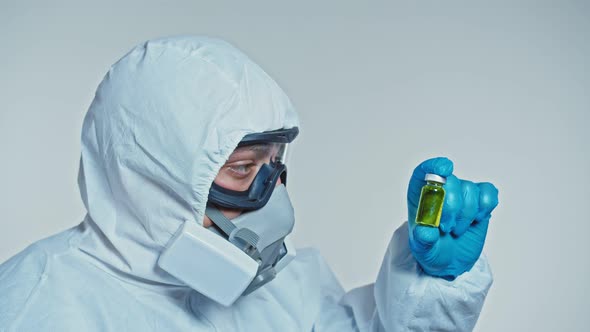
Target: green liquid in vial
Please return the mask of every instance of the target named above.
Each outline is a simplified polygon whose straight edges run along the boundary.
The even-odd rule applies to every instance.
[[[445,191],[440,183],[428,181],[426,185],[424,185],[422,189],[416,217],[416,223],[422,225],[435,227],[439,227],[445,195]]]

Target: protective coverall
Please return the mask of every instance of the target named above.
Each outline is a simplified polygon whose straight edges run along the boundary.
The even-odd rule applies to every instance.
[[[295,259],[271,282],[228,307],[223,307],[184,285],[157,266],[157,259],[169,240],[184,222],[202,223],[210,185],[220,168],[242,138],[248,134],[298,126],[297,116],[287,96],[267,74],[238,50],[220,39],[183,36],[149,41],[136,47],[111,67],[98,89],[83,124],[79,188],[88,213],[82,223],[68,230],[35,243],[0,266],[0,331],[317,331],[470,331],[475,324],[493,278],[483,254],[471,270],[451,281],[426,275],[417,264],[409,249],[407,223],[403,224],[393,235],[375,283],[346,293],[317,251],[313,249],[299,249]]]

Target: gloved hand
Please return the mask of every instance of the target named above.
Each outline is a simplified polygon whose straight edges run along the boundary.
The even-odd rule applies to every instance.
[[[478,183],[459,179],[453,175],[453,162],[446,158],[435,158],[424,161],[414,171],[410,181],[407,195],[409,223],[409,240],[410,248],[415,258],[424,271],[430,275],[452,280],[464,272],[470,270],[478,259],[483,248],[492,210],[498,205],[498,191],[494,185],[486,182]],[[426,184],[424,178],[426,173],[431,173],[446,177],[447,181],[444,187],[446,194],[439,228],[417,225],[415,220],[422,187]]]

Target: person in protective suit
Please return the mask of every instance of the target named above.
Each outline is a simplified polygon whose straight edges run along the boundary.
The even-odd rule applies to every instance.
[[[35,243],[0,265],[0,331],[472,331],[493,278],[482,250],[491,213],[497,203],[498,190],[491,184],[465,181],[453,176],[453,163],[444,157],[427,160],[415,169],[408,188],[409,221],[394,232],[375,283],[345,292],[317,250],[294,249],[289,236],[294,224],[294,216],[287,192],[286,149],[299,133],[298,117],[287,96],[267,74],[240,51],[222,40],[202,37],[184,36],[152,40],[137,46],[110,68],[98,89],[83,123],[79,186],[87,214],[80,225]],[[426,173],[446,178],[446,195],[440,228],[417,225],[414,217]]]

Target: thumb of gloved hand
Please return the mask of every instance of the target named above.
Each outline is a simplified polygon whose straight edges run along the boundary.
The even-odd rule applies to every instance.
[[[439,239],[440,235],[438,228],[418,225],[415,225],[413,231],[412,230],[413,235],[412,248],[415,253],[424,253],[431,252]]]

